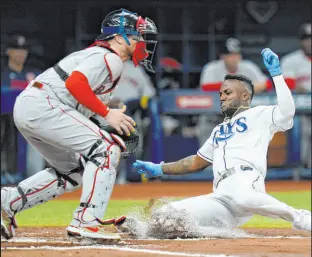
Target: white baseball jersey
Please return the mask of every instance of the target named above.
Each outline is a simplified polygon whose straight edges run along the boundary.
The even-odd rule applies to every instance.
[[[149,77],[141,66],[135,67],[132,61],[128,61],[124,63],[124,67],[119,81],[117,87],[113,92],[113,96],[121,99],[125,103],[130,100],[136,99],[140,99],[142,96],[146,96],[151,97],[155,95],[155,90]]]
[[[311,59],[307,57],[301,49],[298,50],[284,56],[281,60],[281,68],[283,72],[284,77],[287,79],[294,79],[295,81],[296,87],[304,88],[307,92],[311,92]]]
[[[75,52],[67,56],[58,63],[61,68],[70,75],[74,71],[78,71],[82,73],[87,77],[89,84],[96,95],[103,103],[108,103],[112,96],[112,90],[115,87],[122,72],[123,67],[123,63],[119,56],[105,48],[97,46],[95,46],[79,51]],[[78,102],[70,93],[67,89],[64,81],[60,79],[60,78],[53,68],[50,68],[38,76],[35,80],[49,86],[49,87],[62,103],[75,109],[87,117],[94,115],[90,110],[78,103]]]
[[[279,116],[278,106],[257,106],[244,111],[236,115],[230,120],[217,125],[213,130],[211,135],[202,147],[198,150],[197,154],[202,158],[212,163],[215,181],[228,169],[232,168],[236,165],[245,165],[253,167],[260,171],[264,177],[266,176],[267,164],[267,152],[270,140],[277,131],[284,131],[290,129],[293,123],[292,120],[282,120]]]
[[[206,84],[222,82],[224,79],[225,75],[229,73],[227,70],[223,60],[217,60],[209,63],[204,66],[201,73],[200,79],[200,83],[201,87]],[[237,74],[248,74],[248,77],[255,83],[265,83],[267,79],[266,77],[258,66],[252,62],[247,60],[241,60],[238,66]]]

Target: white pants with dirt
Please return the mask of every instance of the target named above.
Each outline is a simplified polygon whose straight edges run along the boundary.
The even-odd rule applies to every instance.
[[[12,217],[16,213],[52,199],[66,192],[74,190],[82,186],[82,193],[79,205],[75,211],[71,225],[81,227],[99,225],[98,220],[103,218],[116,178],[116,170],[120,157],[120,147],[116,144],[108,133],[99,129],[94,123],[71,107],[62,104],[47,85],[41,89],[30,86],[20,94],[16,101],[14,108],[14,122],[21,133],[26,139],[42,156],[52,167],[40,171],[23,181],[16,188],[2,188],[1,193],[2,208]]]
[[[242,171],[239,167],[235,167],[235,173],[220,181],[214,192],[210,194],[193,197],[173,202],[163,206],[153,214],[151,222],[158,230],[162,227],[162,232],[171,231],[172,237],[176,237],[177,232],[173,229],[177,222],[177,218],[182,217],[185,221],[178,221],[179,231],[187,234],[190,228],[193,232],[199,231],[203,227],[211,227],[229,229],[237,228],[247,222],[255,214],[273,218],[280,218],[293,223],[295,227],[306,230],[311,231],[311,212],[299,210],[293,208],[269,195],[265,191],[265,186],[264,179],[258,171],[254,169],[250,171]],[[181,227],[181,224],[192,224],[185,228]]]

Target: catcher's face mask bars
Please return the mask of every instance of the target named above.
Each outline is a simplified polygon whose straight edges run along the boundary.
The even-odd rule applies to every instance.
[[[122,36],[128,45],[130,45],[130,42],[128,36],[130,36],[135,40],[137,40],[136,48],[132,56],[132,60],[135,66],[143,64],[146,69],[151,72],[155,72],[152,66],[152,63],[157,43],[156,36],[158,32],[157,28],[154,22],[149,18],[143,18],[140,16],[137,18],[136,29],[131,29],[125,28],[126,22],[125,15],[137,17],[137,14],[128,11],[123,9],[120,18],[119,26],[109,27],[102,27],[102,33],[114,35],[118,34]]]

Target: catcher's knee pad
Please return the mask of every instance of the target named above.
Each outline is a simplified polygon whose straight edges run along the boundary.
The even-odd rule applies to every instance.
[[[102,138],[98,139],[95,143],[90,149],[87,157],[89,161],[93,162],[96,166],[100,167],[104,167],[108,169],[111,167],[117,168],[119,164],[122,150],[125,149],[125,145],[123,141],[119,136],[107,133],[106,131],[100,130],[100,132],[102,136]]]
[[[66,192],[72,191],[81,186],[82,180],[82,172],[80,169],[76,169],[67,173],[62,174],[57,171],[53,168],[48,168],[44,170],[37,173],[23,181],[15,188],[5,188],[6,192],[6,196],[5,203],[7,205],[5,208],[6,210],[14,212],[18,212],[32,207],[42,203],[46,202],[59,196]]]
[[[105,140],[109,142],[113,141],[118,144],[121,150],[121,155],[124,159],[131,155],[135,153],[139,145],[139,134],[137,130],[135,129],[129,133],[131,134],[129,135],[119,135],[116,129],[109,125],[108,124],[104,118],[99,116],[100,115],[94,115],[89,119],[93,122],[100,128],[100,132]]]

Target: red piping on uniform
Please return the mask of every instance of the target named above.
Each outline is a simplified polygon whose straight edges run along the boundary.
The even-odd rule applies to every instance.
[[[54,108],[50,102],[50,98],[51,97],[47,96],[48,103],[51,107],[53,110]]]
[[[106,56],[107,54],[104,55],[104,60],[109,71],[110,77],[110,81],[113,82],[113,75],[110,67],[106,58]]]
[[[113,134],[111,134],[111,137],[116,141],[114,142],[119,141],[117,137],[116,139],[116,136]],[[118,144],[121,148],[122,147],[123,151],[127,150],[125,149],[127,148],[123,146],[124,145]]]
[[[97,135],[99,136],[101,135],[97,134],[97,132],[84,123],[80,121],[73,116],[66,112],[66,111],[59,107],[61,111],[65,114],[69,116],[75,120],[88,128],[92,131]]]
[[[105,136],[101,131],[99,128],[99,132],[103,139],[109,143],[110,144],[114,144],[114,141],[111,141],[106,137]]]
[[[87,204],[89,204],[92,198],[94,191],[96,181],[98,170],[101,168],[99,167],[98,167],[95,173],[94,180],[91,193],[88,202],[87,200]],[[84,221],[83,218],[84,212],[85,212],[87,208],[86,206],[82,212],[81,216],[81,220]]]
[[[105,165],[98,167],[95,173],[94,181],[93,184],[91,193],[89,198],[87,202],[87,204],[89,204],[92,198],[94,192],[95,186],[97,175],[98,172],[101,167],[101,169],[104,168],[109,169],[110,159],[110,155],[108,155],[106,159],[107,159],[107,165],[103,164]],[[99,133],[102,135],[103,139],[109,143],[107,150],[109,153],[110,148],[114,145],[118,145],[116,143],[111,141],[107,138],[101,133],[101,130],[99,130]],[[88,207],[85,207],[82,212],[81,216],[81,220],[84,221],[83,218],[83,216],[87,208]]]
[[[65,181],[64,186],[64,191],[66,191],[67,183],[66,179]]]
[[[26,197],[30,195],[34,194],[46,188],[58,180],[56,179],[54,180],[45,186],[40,189],[36,190],[33,192],[26,194]],[[12,211],[12,205],[17,201],[21,199],[23,197],[20,197],[16,199],[10,203],[10,207]]]

